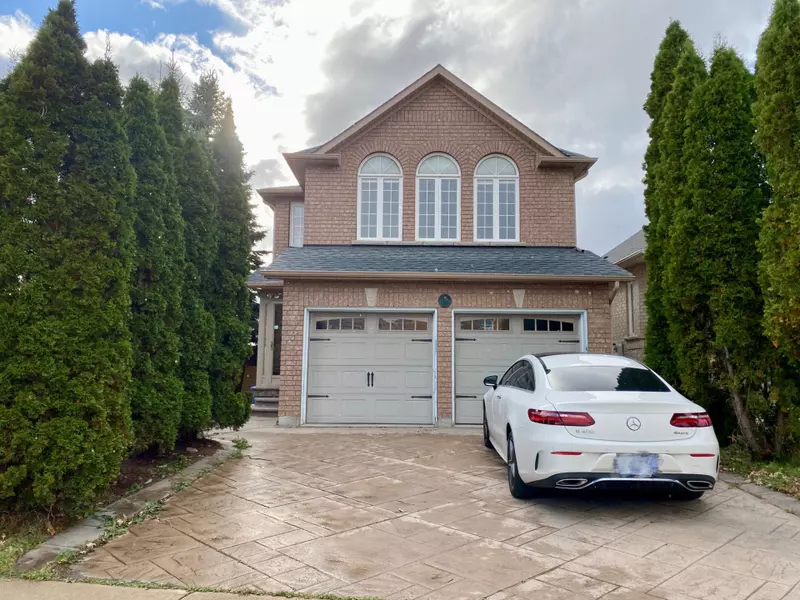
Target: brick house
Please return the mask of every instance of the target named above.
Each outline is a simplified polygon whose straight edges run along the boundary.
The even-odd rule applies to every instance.
[[[444,426],[481,423],[484,375],[500,373],[526,352],[586,350],[604,352],[611,351],[609,288],[632,275],[593,254],[576,248],[574,183],[586,176],[596,159],[563,150],[548,142],[439,65],[324,145],[283,155],[300,185],[257,190],[274,212],[274,261],[250,279],[261,298],[257,397],[277,397],[279,425],[318,424],[407,424]]]
[[[644,231],[640,230],[604,255],[606,260],[630,272],[635,278],[612,289],[611,302],[612,343],[614,352],[642,361],[644,357],[644,349],[647,314],[645,304],[645,297],[647,289],[647,267],[644,256],[646,245]]]

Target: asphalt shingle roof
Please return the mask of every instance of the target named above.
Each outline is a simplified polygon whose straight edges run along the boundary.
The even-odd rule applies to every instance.
[[[607,252],[603,257],[611,263],[617,263],[623,259],[633,255],[639,252],[643,252],[646,248],[646,242],[644,232],[641,228],[638,232]]]
[[[334,245],[316,246],[308,245],[302,248],[289,247],[268,267],[262,270],[267,277],[272,272],[294,272],[300,274],[304,272],[421,273],[439,273],[481,275],[510,275],[553,276],[582,278],[591,277],[615,279],[631,277],[629,273],[590,252],[568,247],[486,246],[424,246],[402,245]]]
[[[271,283],[278,283],[281,281],[278,279],[269,279],[264,277],[260,271],[253,271],[249,276],[247,282],[248,285],[253,285]]]

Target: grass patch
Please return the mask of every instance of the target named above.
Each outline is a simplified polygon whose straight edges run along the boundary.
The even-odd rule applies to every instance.
[[[28,551],[36,547],[48,538],[49,532],[53,530],[53,526],[46,517],[39,515],[0,515],[0,556],[0,578],[12,576],[15,572],[14,565],[17,559]]]
[[[766,487],[772,490],[789,495],[800,500],[800,465],[776,461],[755,461],[743,445],[735,443],[721,450],[721,466],[724,470],[743,477],[749,482]]]
[[[235,449],[240,450],[245,450],[251,447],[250,443],[247,439],[243,438],[237,438],[233,440],[233,445]]]

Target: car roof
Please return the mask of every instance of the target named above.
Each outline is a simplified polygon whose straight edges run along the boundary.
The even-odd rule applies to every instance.
[[[543,353],[534,355],[547,369],[584,366],[608,366],[623,367],[645,369],[644,365],[632,359],[623,356],[607,354],[581,353]]]

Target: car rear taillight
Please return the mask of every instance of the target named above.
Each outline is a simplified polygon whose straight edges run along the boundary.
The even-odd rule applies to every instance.
[[[709,427],[713,425],[708,414],[704,412],[700,413],[677,413],[673,414],[670,423],[673,427],[682,428],[688,428]]]
[[[581,412],[565,412],[528,409],[528,418],[535,423],[547,425],[557,425],[581,427],[591,426],[596,423],[589,413]]]

